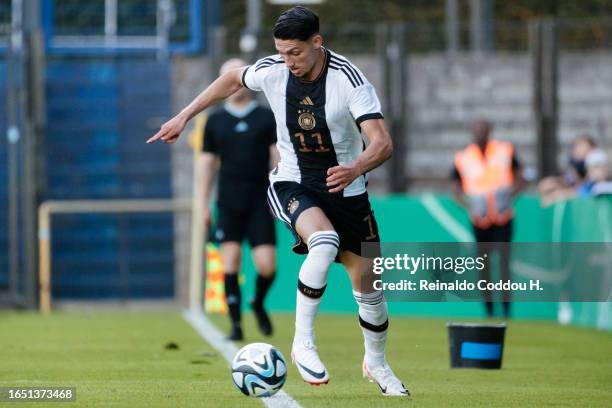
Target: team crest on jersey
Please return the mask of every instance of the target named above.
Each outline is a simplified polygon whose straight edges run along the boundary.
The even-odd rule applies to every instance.
[[[288,210],[291,215],[298,209],[299,205],[299,200],[292,198],[289,202],[288,206]]]
[[[235,132],[238,133],[243,133],[247,131],[248,131],[249,127],[247,123],[245,121],[241,121],[237,123],[234,129]]]
[[[298,119],[298,122],[301,128],[305,130],[311,130],[316,126],[316,122],[315,117],[313,113],[307,110],[300,110],[297,112],[301,114],[299,115]]]

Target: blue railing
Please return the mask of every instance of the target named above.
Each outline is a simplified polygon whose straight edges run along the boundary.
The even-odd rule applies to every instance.
[[[62,3],[62,0],[39,0],[41,4],[41,22],[45,37],[47,53],[54,55],[134,55],[155,53],[160,48],[156,40],[157,25],[157,2],[153,0],[117,0],[117,10],[115,19],[111,25],[112,36],[105,32],[105,15],[104,2],[78,2]],[[169,54],[191,54],[206,51],[206,37],[210,27],[219,23],[219,11],[221,2],[217,0],[172,0],[175,18],[174,22],[170,28],[168,50]],[[10,1],[0,0],[0,53],[5,53],[8,41],[11,14]]]

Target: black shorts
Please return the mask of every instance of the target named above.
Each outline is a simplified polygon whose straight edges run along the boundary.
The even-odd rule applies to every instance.
[[[218,214],[214,237],[217,242],[242,242],[245,238],[248,239],[250,246],[254,247],[265,244],[275,245],[276,239],[274,219],[269,210],[264,196],[253,198],[249,205],[239,209],[235,206],[224,206],[223,203],[218,203]]]
[[[329,219],[340,238],[340,250],[348,250],[362,257],[362,243],[380,243],[380,239],[377,224],[368,197],[367,193],[350,197],[343,197],[323,192],[312,190],[298,183],[281,181],[273,183],[268,190],[268,203],[274,215],[291,229],[296,239],[293,249],[297,254],[306,254],[308,250],[307,246],[295,231],[295,224],[300,214],[305,210],[312,207],[319,207]]]

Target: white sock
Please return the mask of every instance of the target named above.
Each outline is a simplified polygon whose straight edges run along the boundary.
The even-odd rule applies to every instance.
[[[359,308],[359,320],[362,330],[364,338],[365,356],[366,363],[368,367],[379,366],[385,364],[385,347],[387,338],[388,318],[388,313],[386,301],[383,296],[382,291],[378,291],[369,293],[363,293],[352,291]]]
[[[314,341],[314,321],[321,299],[326,287],[329,267],[333,262],[337,254],[339,245],[339,239],[338,234],[334,231],[319,231],[314,233],[309,237],[308,244],[309,252],[301,267],[299,275],[296,305],[295,336],[293,341],[299,341],[309,339]]]

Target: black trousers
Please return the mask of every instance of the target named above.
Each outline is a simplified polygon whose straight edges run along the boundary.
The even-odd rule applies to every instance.
[[[479,257],[487,253],[490,260],[491,252],[497,252],[499,259],[499,267],[501,274],[500,278],[505,281],[510,279],[510,272],[509,268],[510,256],[510,243],[512,239],[512,232],[513,230],[512,219],[507,224],[500,226],[495,225],[489,228],[485,229],[478,228],[474,226],[474,232],[478,247]],[[493,301],[491,291],[486,291],[483,293],[488,315],[492,315]],[[485,267],[480,271],[480,279],[489,282],[491,279],[491,272],[488,262]],[[510,291],[504,291],[502,295],[506,315],[509,315],[509,304],[511,295]],[[501,243],[500,245],[492,244],[493,243]]]

